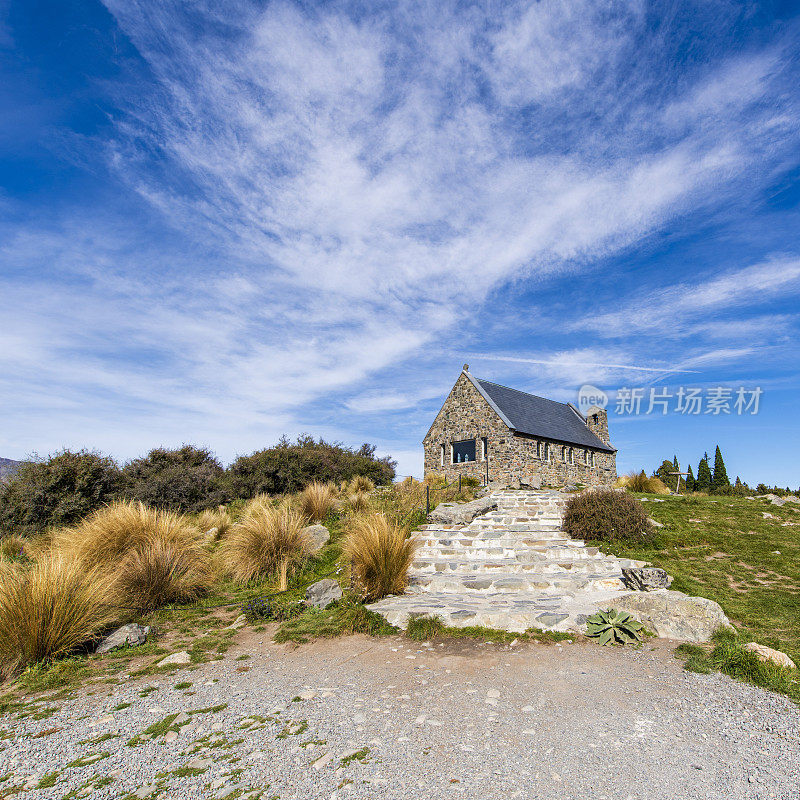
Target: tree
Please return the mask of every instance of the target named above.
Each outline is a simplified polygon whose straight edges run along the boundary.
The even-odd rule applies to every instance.
[[[696,491],[696,482],[691,465],[688,465],[687,470],[687,475],[685,481],[685,489],[687,492]]]
[[[654,473],[670,490],[675,491],[677,487],[677,475],[673,474],[677,471],[673,462],[667,459],[665,459],[660,466]]]
[[[73,524],[111,499],[118,488],[120,477],[118,465],[111,458],[85,450],[74,452],[65,449],[46,458],[23,463],[6,484],[0,481],[0,534],[17,533],[23,535],[41,532],[47,528]]]
[[[708,491],[711,489],[713,480],[711,471],[709,465],[708,456],[707,451],[700,461],[698,467],[697,477],[695,483],[695,491]]]
[[[390,483],[394,477],[396,463],[388,456],[379,458],[375,455],[376,447],[366,443],[356,450],[337,443],[329,443],[304,434],[294,442],[283,436],[276,446],[238,457],[228,468],[228,476],[234,497],[248,498],[263,492],[272,494],[299,491],[312,481],[326,482],[331,481],[338,483],[352,478],[357,475],[365,475],[378,485]]]
[[[713,472],[713,487],[717,489],[730,486],[730,482],[727,473],[723,458],[719,447],[717,444],[715,454],[715,458]]]
[[[193,513],[203,509],[216,507],[229,499],[225,484],[225,473],[221,464],[208,449],[185,445],[177,449],[155,448],[147,456],[131,461],[123,467],[121,493],[123,497],[161,508],[184,513]]]
[[[679,465],[677,457],[677,455],[674,455],[673,460],[673,465],[675,472],[679,471]]]

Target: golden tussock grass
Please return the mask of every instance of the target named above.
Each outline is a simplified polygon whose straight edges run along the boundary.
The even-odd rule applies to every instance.
[[[312,522],[318,522],[324,519],[332,509],[336,501],[336,489],[330,484],[325,484],[318,482],[312,482],[305,487],[298,497],[298,505],[301,512]]]
[[[366,476],[362,475],[355,475],[347,484],[347,490],[350,493],[365,492],[371,492],[375,487],[373,481]]]
[[[619,477],[613,486],[619,488],[623,487],[632,492],[662,494],[670,494],[669,488],[658,478],[654,476],[647,476],[644,470],[638,473],[633,472]]]
[[[197,526],[183,515],[151,508],[137,502],[118,502],[98,510],[77,525],[54,533],[51,544],[52,551],[74,559],[88,569],[96,568],[103,572],[116,591],[119,605],[140,611],[149,611],[168,603],[192,601],[203,595],[210,587],[212,580],[208,554],[203,547],[203,538]]]
[[[201,532],[206,535],[210,535],[215,540],[220,539],[227,535],[235,521],[233,517],[223,506],[217,509],[208,509],[201,511],[197,518],[197,525]]]
[[[148,545],[156,539],[189,549],[201,543],[202,539],[198,528],[185,516],[148,507],[138,502],[121,501],[111,504],[92,513],[77,525],[57,531],[52,538],[52,547],[60,552],[73,557],[89,567],[97,565],[109,567],[119,561],[130,551]]]
[[[401,594],[406,588],[408,570],[412,562],[417,544],[416,538],[409,538],[404,529],[388,519],[384,514],[372,514],[352,518],[348,532],[343,544],[343,559],[349,563],[354,579],[361,588],[366,601],[374,601],[390,594]]]
[[[360,514],[366,512],[370,507],[370,497],[364,492],[357,492],[352,493],[347,496],[344,502],[344,508],[348,514]]]
[[[274,575],[278,576],[281,589],[285,589],[288,582],[288,575],[307,560],[311,553],[311,540],[303,530],[308,521],[306,517],[288,505],[273,507],[267,498],[255,498],[247,506],[239,519],[232,528],[228,537],[221,542],[221,555],[226,569],[235,582],[246,583],[254,579]]]
[[[93,638],[116,617],[114,603],[115,590],[105,575],[97,568],[87,570],[77,560],[58,553],[48,553],[27,569],[0,563],[0,664],[4,675],[11,675],[30,665],[66,655]]]

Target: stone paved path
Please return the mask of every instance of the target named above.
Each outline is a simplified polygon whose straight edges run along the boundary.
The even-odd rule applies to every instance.
[[[627,592],[621,579],[623,567],[644,565],[640,562],[609,556],[561,533],[563,513],[569,495],[554,491],[501,490],[493,494],[498,508],[478,517],[466,526],[424,525],[419,535],[421,541],[410,575],[410,585],[405,596],[387,598],[369,606],[393,624],[406,628],[409,617],[425,614],[438,616],[448,625],[459,627],[477,625],[520,632],[532,627],[565,631],[580,629],[588,615],[613,603],[613,598]]]

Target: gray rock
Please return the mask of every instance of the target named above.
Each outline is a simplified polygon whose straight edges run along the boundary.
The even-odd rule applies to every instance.
[[[689,596],[677,591],[669,590],[658,590],[647,592],[635,592],[613,599],[613,608],[627,611],[660,637],[697,643],[708,641],[716,630],[721,627],[732,629],[730,622],[719,605],[715,602],[706,598]]]
[[[332,603],[342,597],[342,590],[338,582],[334,579],[329,578],[318,581],[306,589],[305,598],[306,604],[322,609],[326,608]]]
[[[157,666],[180,665],[188,664],[192,661],[190,655],[187,651],[180,651],[166,657],[157,663]]]
[[[650,591],[669,587],[672,582],[672,577],[667,574],[665,570],[654,567],[631,567],[622,569],[622,579],[627,588],[639,591]]]
[[[469,524],[475,517],[486,513],[497,508],[497,499],[490,496],[476,499],[466,503],[441,503],[428,515],[428,522],[435,523],[461,525]]]
[[[330,538],[330,531],[323,525],[317,524],[304,527],[303,532],[312,541],[311,549],[313,553],[318,552],[323,546],[329,542]]]
[[[536,621],[544,628],[549,628],[555,626],[569,617],[569,615],[564,613],[542,613],[536,617]]]
[[[124,645],[133,646],[141,645],[145,642],[150,630],[149,626],[144,626],[134,623],[129,623],[119,628],[102,640],[96,649],[95,653],[102,654]]]

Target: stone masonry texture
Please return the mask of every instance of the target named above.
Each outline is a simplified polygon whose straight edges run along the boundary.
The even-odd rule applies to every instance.
[[[522,483],[539,483],[543,486],[562,486],[569,483],[580,483],[591,486],[612,484],[617,478],[615,454],[562,442],[518,434],[509,428],[480,394],[466,375],[462,371],[424,440],[424,475],[440,474],[450,481],[461,475],[508,485],[518,481]],[[472,462],[451,463],[451,443],[472,439],[476,441],[477,460]],[[598,422],[588,424],[604,441],[609,442],[606,413],[598,408]],[[486,439],[486,459],[482,447],[482,439]],[[585,463],[584,453],[588,451],[589,464]]]

